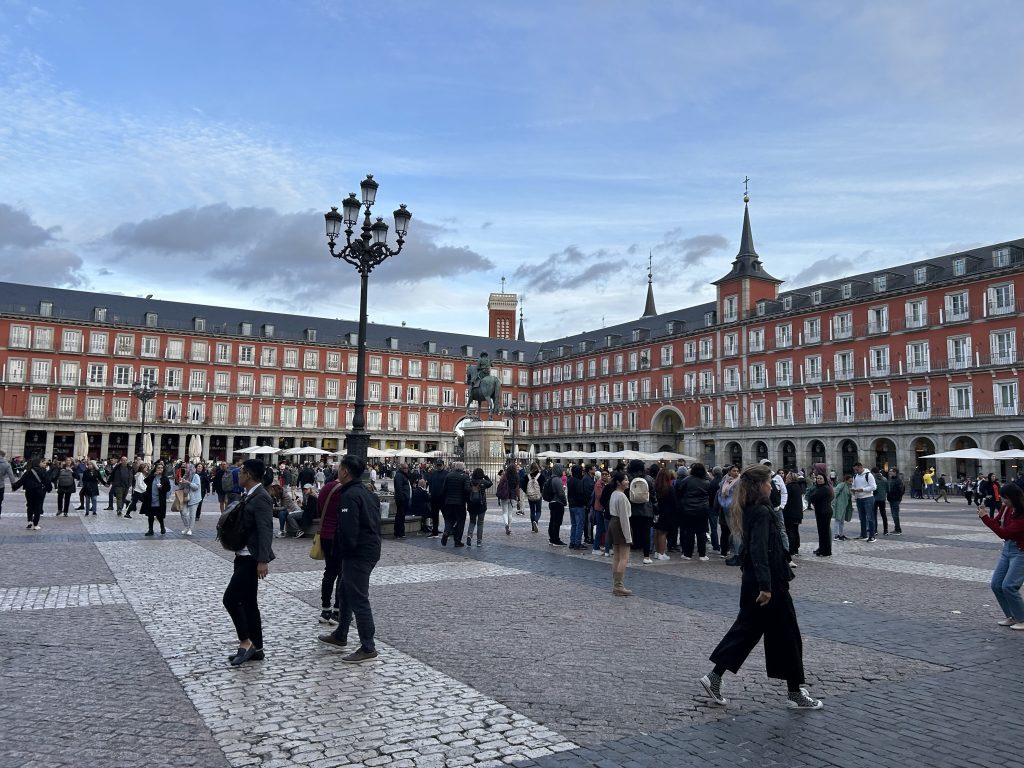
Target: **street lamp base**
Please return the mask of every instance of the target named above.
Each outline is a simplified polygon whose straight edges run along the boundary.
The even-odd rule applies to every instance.
[[[346,453],[357,456],[366,462],[370,439],[370,433],[359,430],[360,431],[353,430],[346,434]]]

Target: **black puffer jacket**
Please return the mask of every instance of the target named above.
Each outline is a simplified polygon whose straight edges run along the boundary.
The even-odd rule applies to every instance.
[[[679,514],[685,518],[707,518],[709,511],[710,489],[710,481],[706,478],[699,477],[695,475],[689,475],[680,482],[677,488],[677,504]]]
[[[788,589],[792,573],[786,561],[782,542],[768,498],[762,496],[743,510],[743,534],[744,548],[742,566],[742,577],[745,582],[756,584],[759,591],[775,592]]]

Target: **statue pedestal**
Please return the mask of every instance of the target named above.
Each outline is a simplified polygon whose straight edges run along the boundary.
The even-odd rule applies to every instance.
[[[462,424],[461,428],[464,434],[464,457],[468,474],[480,466],[486,475],[496,484],[498,472],[506,462],[504,442],[507,427],[503,421],[475,421]]]

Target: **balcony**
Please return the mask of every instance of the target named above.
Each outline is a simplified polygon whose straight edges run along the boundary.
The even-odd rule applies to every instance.
[[[845,325],[834,329],[833,334],[833,339],[837,340],[851,338],[853,334],[853,330],[852,326]]]
[[[836,419],[838,423],[854,423],[856,420],[855,414],[851,413],[839,413]]]
[[[886,365],[871,365],[869,371],[871,377],[882,377],[890,375],[890,367],[887,363]]]
[[[950,323],[961,322],[970,320],[970,307],[962,307],[964,308],[952,309],[947,310],[944,318],[946,323]]]
[[[889,332],[889,326],[888,322],[879,322],[869,322],[867,328],[867,334],[881,334]]]
[[[1018,310],[1017,306],[1012,302],[1002,302],[988,301],[987,312],[988,316],[998,316],[1011,314],[1015,314]]]
[[[783,387],[787,387],[792,385],[792,376],[789,374],[781,374],[776,376],[776,386]]]
[[[836,381],[844,381],[853,379],[855,376],[854,368],[850,366],[848,367],[843,367],[835,369],[834,377]]]

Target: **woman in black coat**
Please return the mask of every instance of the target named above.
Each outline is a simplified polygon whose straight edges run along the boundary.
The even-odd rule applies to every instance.
[[[814,485],[808,490],[806,497],[814,511],[819,544],[814,554],[820,557],[827,557],[832,555],[831,523],[833,516],[832,502],[835,494],[833,489],[828,482],[825,473],[821,472],[814,475],[813,479]]]
[[[146,489],[141,500],[141,510],[148,518],[148,530],[145,536],[154,536],[154,519],[159,521],[161,534],[165,534],[166,530],[164,522],[166,514],[166,501],[171,489],[170,479],[164,475],[164,465],[162,461],[158,461],[145,481]]]
[[[95,461],[90,460],[87,465],[81,476],[81,492],[85,502],[83,518],[91,513],[95,517],[98,503],[100,480],[99,473]]]
[[[769,500],[772,485],[770,467],[758,464],[749,467],[742,473],[731,504],[731,530],[740,533],[743,539],[742,574],[739,613],[734,623],[710,656],[715,668],[698,681],[715,703],[724,706],[728,701],[721,695],[721,681],[726,669],[736,673],[763,636],[767,677],[787,680],[789,707],[801,709],[821,709],[822,702],[811,697],[804,685],[801,634],[789,589],[789,581],[792,577]]]
[[[201,462],[196,465],[196,474],[200,480],[200,488],[201,498],[196,510],[195,520],[200,520],[203,501],[210,492],[211,488],[211,479],[205,464]]]
[[[482,544],[483,527],[487,506],[486,490],[492,486],[492,481],[485,474],[482,468],[478,467],[473,470],[470,480],[470,491],[467,501],[467,506],[469,521],[466,537],[466,546],[472,546],[473,533],[475,528],[477,547]]]
[[[789,541],[789,553],[790,557],[797,555],[799,551],[800,541],[799,526],[803,519],[804,488],[795,472],[789,472],[786,477],[787,503],[783,510],[783,516],[787,537]]]
[[[28,524],[25,529],[40,530],[39,521],[43,511],[43,505],[46,494],[52,490],[52,486],[47,469],[43,467],[41,458],[34,458],[29,460],[25,470],[16,482],[12,484],[12,490],[24,489],[25,493],[27,518]]]
[[[710,482],[703,464],[694,462],[690,467],[689,475],[679,482],[676,488],[678,513],[681,527],[681,537],[682,559],[690,560],[694,553],[694,542],[700,561],[709,561],[706,551],[706,534],[709,523]]]

